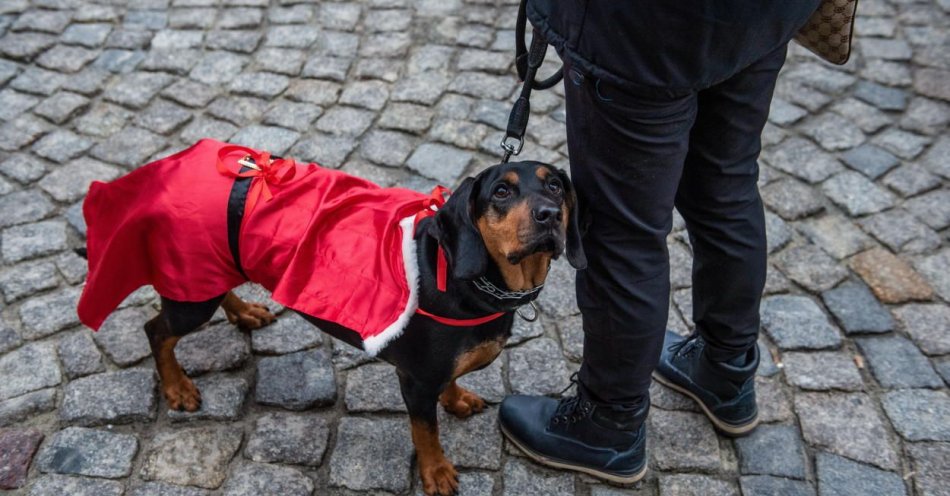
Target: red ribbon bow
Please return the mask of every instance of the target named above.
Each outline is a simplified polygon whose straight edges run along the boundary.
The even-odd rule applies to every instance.
[[[221,148],[218,152],[218,157],[216,166],[219,172],[227,176],[238,178],[255,178],[248,193],[248,200],[245,211],[251,212],[261,196],[266,201],[270,201],[273,197],[270,186],[289,182],[296,174],[296,163],[292,158],[271,160],[271,154],[265,151],[259,152],[250,148],[236,145],[230,145]],[[224,163],[224,158],[236,152],[241,152],[245,158],[251,158],[255,161],[252,163],[242,159],[236,162],[238,169],[234,170]],[[250,170],[240,172],[240,165],[248,166]]]

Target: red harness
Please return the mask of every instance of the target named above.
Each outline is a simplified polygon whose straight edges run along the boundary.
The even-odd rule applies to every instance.
[[[436,315],[425,310],[421,306],[417,308],[416,313],[423,315],[445,325],[460,327],[468,327],[477,326],[494,320],[504,315],[504,312],[495,313],[482,317],[470,319],[455,319]],[[417,227],[420,220],[424,218],[434,216],[438,209],[445,205],[445,194],[451,194],[449,190],[442,186],[437,186],[431,191],[431,196],[425,204],[425,209],[417,213],[414,222]],[[440,244],[437,251],[436,278],[436,283],[438,291],[445,292],[447,287],[447,262],[443,248]]]

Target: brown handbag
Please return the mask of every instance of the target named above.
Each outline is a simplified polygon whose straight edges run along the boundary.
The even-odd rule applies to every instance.
[[[858,0],[822,0],[819,7],[797,34],[794,39],[800,44],[826,61],[839,65],[845,64],[850,56]]]

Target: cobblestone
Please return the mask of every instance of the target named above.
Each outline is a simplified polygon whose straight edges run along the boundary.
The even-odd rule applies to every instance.
[[[329,482],[331,486],[343,487],[352,490],[387,490],[393,492],[401,492],[407,490],[410,484],[410,467],[412,448],[405,421],[390,419],[372,419],[352,417],[344,417],[339,422],[337,433],[337,447],[329,460],[330,470]],[[373,460],[373,470],[367,470],[353,460]]]
[[[799,417],[803,435],[807,443],[815,447],[856,460],[872,464],[885,469],[896,469],[898,462],[898,456],[887,440],[886,429],[884,422],[875,409],[871,398],[864,393],[835,394],[814,393],[804,393],[795,396],[795,410]]]
[[[132,460],[138,449],[138,440],[132,435],[113,433],[107,431],[77,427],[68,427],[53,435],[36,456],[35,462],[40,472],[48,473],[69,474],[109,478],[118,478],[128,476],[132,469]]]
[[[832,494],[846,496],[856,496],[874,493],[900,495],[906,494],[903,482],[898,474],[857,463],[846,458],[825,453],[819,453],[816,460],[818,484],[820,494]]]
[[[243,438],[242,430],[223,426],[221,427],[203,427],[163,431],[156,434],[149,445],[141,471],[142,478],[151,481],[161,481],[181,485],[195,486],[208,489],[215,489],[225,481],[228,463],[237,451]]]
[[[885,307],[877,301],[865,285],[855,281],[849,281],[821,294],[825,304],[841,325],[846,334],[863,333],[881,333],[891,331],[895,326],[894,319]]]
[[[878,299],[885,303],[898,303],[917,300],[927,300],[932,298],[933,291],[922,277],[913,270],[907,263],[886,251],[878,247],[855,256],[851,261],[851,268],[860,275],[868,285]]]
[[[245,456],[256,462],[281,463],[310,466],[319,466],[322,462],[328,446],[329,430],[327,420],[307,415],[284,413],[268,413],[257,419],[244,452]]]
[[[311,407],[331,404],[336,401],[337,392],[335,375],[328,351],[321,349],[317,349],[273,357],[262,358],[258,363],[257,372],[257,386],[254,399],[260,404],[279,406],[291,410],[303,410]]]
[[[812,353],[790,352],[783,355],[783,360],[786,377],[789,383],[805,390],[833,390],[856,391],[864,388],[863,380],[851,356],[840,352],[820,352]]]
[[[804,479],[806,475],[806,464],[804,446],[801,440],[801,436],[796,427],[783,425],[769,425],[760,427],[749,436],[737,439],[736,443],[740,464],[740,473],[745,474],[757,474],[772,475],[797,479]]]
[[[875,338],[865,338],[857,341],[861,350],[867,358],[872,372],[879,383],[886,388],[926,387],[939,387],[942,381],[936,374],[927,359],[913,343],[905,338],[897,336]]]
[[[904,438],[910,441],[950,441],[950,398],[945,391],[937,391],[922,389],[903,389],[889,392],[884,395],[882,402],[885,411],[899,434]]]
[[[156,395],[157,383],[155,374],[151,369],[137,368],[93,375],[75,380],[66,385],[59,417],[65,422],[88,426],[140,422],[154,419],[156,414]]]
[[[779,348],[786,349],[820,349],[836,347],[840,344],[841,340],[840,334],[830,323],[819,307],[811,299],[802,296],[781,295],[765,298],[762,303],[762,325]]]

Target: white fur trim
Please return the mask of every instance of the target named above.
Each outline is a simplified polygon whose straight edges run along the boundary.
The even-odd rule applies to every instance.
[[[416,244],[414,239],[415,223],[415,215],[402,219],[399,223],[402,230],[402,254],[409,292],[409,296],[404,310],[396,320],[377,335],[365,339],[363,343],[364,349],[370,356],[375,356],[393,340],[401,335],[418,307],[418,292],[419,270],[416,255]]]

